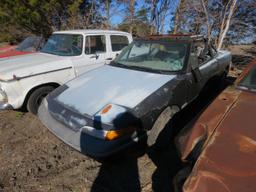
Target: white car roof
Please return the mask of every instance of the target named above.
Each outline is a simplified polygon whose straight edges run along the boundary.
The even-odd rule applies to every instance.
[[[98,30],[87,29],[84,29],[80,30],[74,30],[58,31],[54,32],[54,34],[58,33],[65,34],[93,34],[102,33],[113,34],[117,34],[130,35],[131,37],[131,34],[126,32],[114,30],[102,30],[96,29]]]

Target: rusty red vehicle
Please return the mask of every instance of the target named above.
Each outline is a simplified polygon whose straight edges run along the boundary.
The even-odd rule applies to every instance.
[[[29,54],[35,52],[36,52],[41,49],[41,48],[45,41],[44,38],[35,36],[30,36],[25,39],[18,45],[16,46],[12,45],[8,45],[1,48],[0,49],[0,58],[3,58],[15,56]]]
[[[16,45],[6,44],[8,45],[1,46],[0,49],[0,53],[6,52],[14,49],[18,46]]]
[[[180,153],[182,161],[191,164],[192,170],[186,179],[182,189],[185,192],[255,192],[256,190],[256,112],[256,60],[254,60],[244,71],[236,81],[234,86],[229,87],[221,93],[205,111],[195,120],[188,125],[178,136],[176,140],[177,148]],[[189,169],[185,168],[182,173],[185,174]]]

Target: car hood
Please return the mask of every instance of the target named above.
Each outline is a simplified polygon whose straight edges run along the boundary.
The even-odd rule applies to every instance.
[[[152,73],[127,69],[106,65],[104,66],[89,72],[71,81],[66,84],[68,88],[61,93],[56,96],[55,100],[65,106],[73,109],[77,111],[82,114],[93,115],[95,114],[108,104],[113,104],[125,107],[132,109],[159,88],[172,79],[175,78],[175,75],[171,75]]]
[[[70,59],[66,57],[63,57],[49,54],[41,53],[32,53],[34,54],[20,55],[20,56],[4,58],[0,59],[0,79],[5,81],[12,80],[14,75],[17,77],[21,77],[38,74],[38,73],[42,73],[58,69],[69,67],[73,64],[72,63]]]

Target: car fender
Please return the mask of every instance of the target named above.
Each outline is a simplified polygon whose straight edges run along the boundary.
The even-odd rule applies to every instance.
[[[161,132],[165,127],[166,125],[174,115],[175,114],[180,111],[180,108],[178,106],[174,105],[173,106],[169,106],[164,109],[158,117],[154,124],[152,128],[148,133],[147,145],[149,146],[153,146],[155,144],[158,137]]]
[[[59,71],[55,71],[47,73],[29,77],[22,79],[13,80],[13,81],[7,83],[9,88],[8,87],[9,91],[11,87],[12,91],[16,93],[14,94],[9,94],[10,90],[9,92],[7,89],[8,103],[11,104],[14,109],[18,109],[21,108],[26,100],[28,93],[35,88],[44,85],[54,84],[61,85],[74,78],[75,74],[73,68],[63,70]]]

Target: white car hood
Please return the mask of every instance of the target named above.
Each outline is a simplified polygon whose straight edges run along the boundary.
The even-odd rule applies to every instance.
[[[66,57],[63,57],[49,54],[41,53],[34,53],[32,54],[24,55],[2,59],[0,61],[0,79],[3,80],[9,80],[13,79],[13,74],[17,77],[21,77],[49,71],[63,68],[70,67],[72,63],[70,59]]]
[[[166,83],[175,77],[175,75],[169,75],[145,72],[116,67],[106,65],[104,66],[84,74],[73,80],[67,83],[68,88],[54,99],[65,106],[70,107],[82,114],[94,115],[95,114],[108,104],[114,104],[127,107],[131,109],[133,108],[158,89]]]

